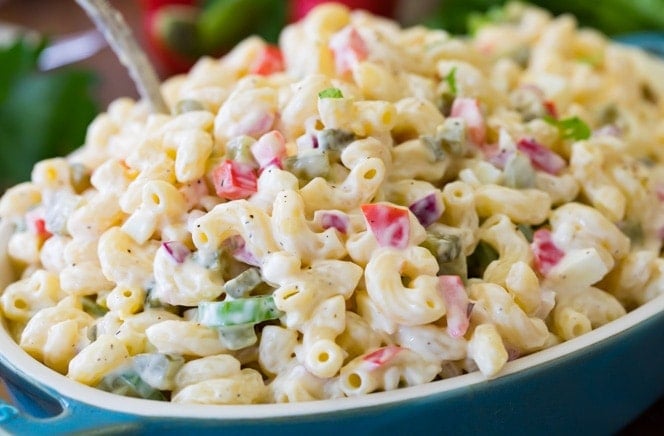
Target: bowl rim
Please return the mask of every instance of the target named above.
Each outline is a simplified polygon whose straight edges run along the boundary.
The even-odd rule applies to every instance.
[[[168,418],[194,418],[232,421],[303,417],[381,407],[443,395],[453,395],[465,389],[479,385],[489,386],[493,381],[512,375],[526,374],[553,362],[568,358],[602,342],[636,327],[648,320],[664,313],[664,293],[623,316],[583,335],[507,363],[501,372],[489,380],[478,371],[463,375],[410,387],[354,397],[291,403],[277,403],[242,405],[212,405],[184,404],[136,399],[108,393],[72,380],[42,364],[27,353],[11,338],[6,329],[4,319],[0,316],[0,359],[6,361],[10,370],[44,390],[66,405],[68,399],[87,404],[95,408],[145,417]]]

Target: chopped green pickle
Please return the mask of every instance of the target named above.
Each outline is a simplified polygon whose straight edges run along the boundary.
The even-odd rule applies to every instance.
[[[91,315],[96,318],[104,316],[108,311],[108,309],[94,301],[92,297],[86,296],[81,299],[82,307],[85,312]]]
[[[480,241],[472,254],[467,259],[468,277],[482,278],[486,269],[490,263],[497,259],[498,259],[498,252],[490,245],[484,241]]]
[[[251,146],[254,144],[255,140],[248,136],[239,136],[229,141],[226,146],[226,158],[233,161],[256,166],[258,165],[251,151]]]
[[[439,263],[444,263],[449,262],[457,258],[460,253],[460,247],[459,238],[455,235],[447,234],[439,235],[431,233],[428,233],[425,240],[421,245],[426,248],[435,256]]]
[[[273,296],[258,296],[248,298],[232,299],[216,302],[203,302],[198,305],[198,322],[205,326],[212,327],[233,326],[252,323],[258,323],[279,318],[281,312],[277,309]]]
[[[347,145],[354,141],[357,138],[353,132],[341,129],[328,128],[322,130],[317,133],[316,138],[318,146],[318,149],[327,153],[331,161],[335,161],[339,159],[341,152],[345,149]]]
[[[255,344],[257,341],[257,337],[255,332],[253,323],[244,324],[221,327],[218,328],[219,336],[222,343],[228,350],[237,350],[245,348]]]
[[[234,298],[241,298],[248,297],[251,291],[255,289],[262,281],[261,274],[257,268],[249,268],[224,284],[224,288],[227,294]]]
[[[175,109],[175,113],[179,115],[187,112],[196,111],[200,111],[205,110],[204,105],[200,102],[196,100],[192,99],[184,99],[177,102]]]
[[[302,153],[296,156],[287,157],[284,161],[284,165],[285,169],[292,173],[299,179],[306,182],[318,177],[327,177],[330,170],[330,164],[328,155],[317,150],[310,150],[310,151]]]
[[[431,149],[437,162],[443,159],[448,155],[459,157],[465,155],[468,149],[467,142],[467,127],[464,119],[456,117],[449,117],[442,124],[437,127],[436,132],[433,136],[429,135],[422,135],[420,139],[424,145]]]
[[[533,227],[527,224],[519,224],[518,223],[517,228],[525,237],[529,243],[533,242],[533,236],[534,232]]]
[[[438,275],[457,275],[461,277],[465,280],[467,276],[466,257],[461,255],[461,245],[458,235],[440,233],[433,229],[429,231],[425,240],[421,246],[427,249],[435,256],[439,266]]]

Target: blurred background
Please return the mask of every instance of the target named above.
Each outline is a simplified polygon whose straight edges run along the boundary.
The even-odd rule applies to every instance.
[[[52,156],[63,155],[82,144],[86,128],[93,117],[119,96],[137,97],[136,91],[125,70],[74,0],[0,0],[0,194],[9,186],[28,179],[33,162]],[[322,0],[109,0],[122,13],[162,78],[184,71],[202,54],[220,55],[249,34],[256,33],[274,42],[281,28],[290,21],[300,18]],[[483,22],[500,19],[500,0],[343,0],[346,4],[396,19],[406,25],[421,23],[432,27],[443,28],[455,34],[467,34]],[[645,31],[664,32],[664,0],[606,0],[599,2],[572,0],[532,0],[555,13],[572,12],[582,25],[595,27],[613,37]],[[645,434],[664,427],[664,401],[661,400],[626,430],[625,434]],[[0,380],[0,396],[4,395]]]

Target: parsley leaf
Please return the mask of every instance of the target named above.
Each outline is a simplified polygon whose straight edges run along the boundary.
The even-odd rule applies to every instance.
[[[456,80],[456,76],[457,68],[455,65],[444,78],[448,85],[450,93],[454,96],[457,96],[458,92],[458,90]]]
[[[343,95],[341,90],[337,88],[332,87],[321,91],[318,94],[319,98],[323,99],[326,98],[343,98]]]
[[[43,42],[35,44],[22,40],[18,40],[6,47],[0,48],[0,128],[0,193],[9,186],[29,179],[32,167],[37,161],[51,157],[65,155],[83,143],[87,127],[98,112],[97,104],[91,95],[92,88],[97,78],[90,72],[78,70],[59,70],[47,73],[37,72],[37,59],[44,46]]]
[[[566,118],[559,120],[549,116],[545,116],[543,119],[548,123],[558,128],[562,137],[565,139],[580,140],[584,140],[590,138],[592,132],[590,128],[583,120],[576,116]]]

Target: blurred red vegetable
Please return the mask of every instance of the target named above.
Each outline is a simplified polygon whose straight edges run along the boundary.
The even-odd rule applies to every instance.
[[[397,0],[344,0],[336,2],[347,5],[350,9],[361,9],[366,10],[375,14],[391,18],[395,15]],[[330,0],[291,0],[290,3],[289,17],[291,21],[296,21],[302,18],[313,8],[320,4],[330,2]]]
[[[326,1],[304,0],[141,0],[143,11],[143,29],[149,50],[154,62],[163,75],[168,75],[186,72],[198,58],[204,55],[221,56],[243,39],[253,34],[259,35],[269,42],[276,43],[281,30],[287,23],[287,17],[292,21],[298,20],[305,16],[312,8]],[[390,18],[394,16],[397,0],[345,0],[340,2],[353,9],[364,9]],[[270,52],[265,67],[269,69],[274,66],[278,67],[278,58]]]

